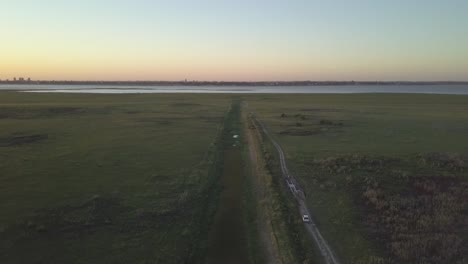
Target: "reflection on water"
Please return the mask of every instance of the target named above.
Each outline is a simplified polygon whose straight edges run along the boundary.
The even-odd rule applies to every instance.
[[[101,86],[93,85],[0,85],[0,90],[15,90],[29,92],[83,93],[123,94],[132,93],[335,93],[415,93],[438,94],[451,94],[468,95],[468,85],[357,85],[335,86],[238,86],[111,86],[105,85]]]

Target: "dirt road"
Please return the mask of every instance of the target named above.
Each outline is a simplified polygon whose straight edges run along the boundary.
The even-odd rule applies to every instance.
[[[259,143],[257,136],[257,130],[250,129],[250,124],[247,113],[244,108],[242,116],[245,125],[244,127],[249,154],[249,162],[252,180],[254,187],[254,191],[255,198],[259,201],[257,204],[258,216],[258,227],[260,239],[262,243],[266,259],[266,263],[283,263],[279,253],[278,245],[276,239],[274,229],[272,223],[272,217],[271,190],[267,186],[269,181],[272,180],[267,178],[271,176],[265,170],[264,160],[258,152]]]
[[[315,224],[310,210],[306,206],[304,193],[295,179],[289,172],[288,170],[284,153],[280,145],[274,140],[265,127],[259,120],[254,117],[256,122],[263,132],[272,143],[275,147],[278,152],[282,174],[288,185],[291,192],[297,203],[301,216],[305,214],[310,216],[310,223],[304,223],[306,229],[315,242],[320,252],[324,259],[325,263],[330,264],[336,264],[340,263],[336,257],[332,250],[326,241],[323,237]]]

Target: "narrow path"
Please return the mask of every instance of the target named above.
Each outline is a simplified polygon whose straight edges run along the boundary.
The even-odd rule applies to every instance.
[[[266,259],[265,258],[266,263],[274,264],[278,263],[282,263],[279,253],[277,242],[275,237],[271,221],[271,199],[267,185],[267,172],[265,172],[265,165],[262,157],[259,155],[258,150],[259,144],[256,133],[258,133],[256,129],[251,129],[247,113],[244,103],[244,108],[242,112],[242,118],[244,123],[244,127],[249,154],[250,166],[252,180],[255,187],[254,194],[258,202],[257,204],[258,216],[258,225],[260,240],[262,244]]]
[[[294,197],[298,203],[298,207],[302,215],[306,214],[311,216],[311,212],[306,206],[304,193],[295,179],[289,172],[288,170],[284,153],[280,145],[274,140],[265,127],[259,120],[255,118],[256,123],[259,124],[262,130],[275,147],[279,154],[280,164],[282,175],[285,179],[290,189],[291,193]],[[304,223],[306,229],[311,236],[315,242],[320,252],[324,259],[325,263],[330,264],[338,264],[340,263],[336,257],[332,250],[326,241],[321,234],[319,230],[315,224],[312,217],[310,217],[310,223]]]

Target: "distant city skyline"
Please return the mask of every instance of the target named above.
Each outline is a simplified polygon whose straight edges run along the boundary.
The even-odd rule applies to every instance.
[[[280,0],[238,1],[152,1],[146,0],[84,1],[35,1],[0,1],[0,30],[2,37],[0,44],[0,80],[24,77],[34,80],[117,81],[179,81],[183,80],[214,81],[352,81],[468,81],[468,1],[460,0],[439,1],[435,0],[384,1],[360,0],[354,1]]]

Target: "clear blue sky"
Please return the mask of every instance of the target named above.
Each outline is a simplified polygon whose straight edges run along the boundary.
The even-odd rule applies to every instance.
[[[319,1],[315,0],[269,1],[263,0],[209,1],[205,0],[191,1],[106,0],[98,1],[50,1],[0,0],[0,79],[23,75],[38,79],[74,79],[177,80],[181,79],[216,80],[420,80],[468,80],[468,1],[464,0],[396,0],[392,1],[374,0]]]

